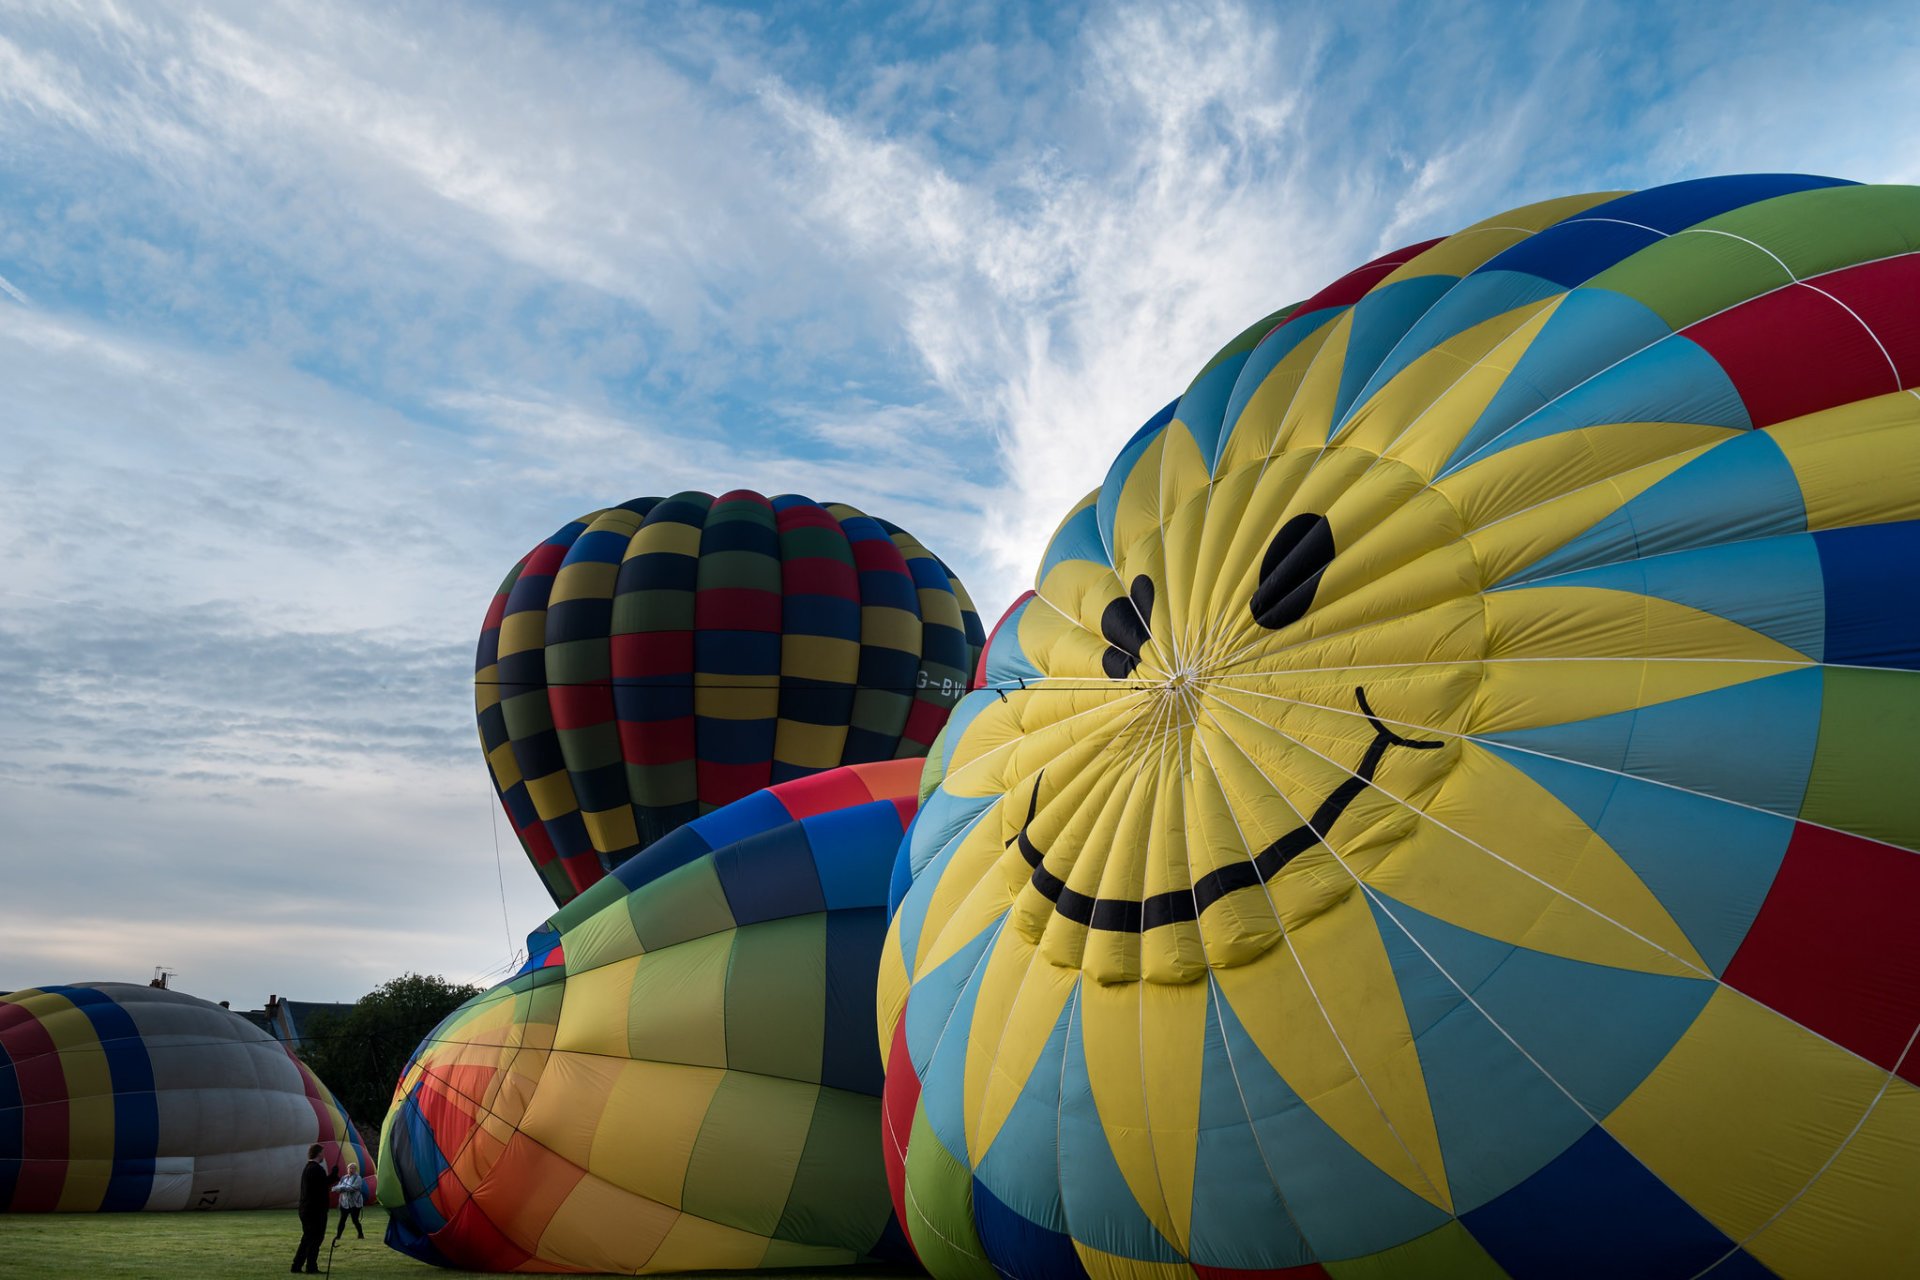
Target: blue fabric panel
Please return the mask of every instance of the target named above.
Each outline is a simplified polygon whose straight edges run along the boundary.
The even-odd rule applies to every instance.
[[[1323,1258],[1356,1257],[1396,1245],[1440,1227],[1449,1216],[1377,1168],[1323,1122],[1274,1069],[1255,1044],[1226,1000],[1217,1001],[1223,1044],[1232,1061],[1239,1090],[1261,1149],[1286,1157],[1271,1170],[1305,1244]]]
[[[783,615],[786,634],[814,635],[858,640],[861,632],[861,608],[859,602],[844,597],[813,594],[794,594],[783,597]]]
[[[1369,899],[1398,982],[1414,1034],[1456,1212],[1463,1213],[1496,1197],[1550,1161],[1594,1123],[1465,996],[1486,982],[1519,948],[1448,925],[1399,903]]]
[[[780,672],[781,634],[774,632],[724,630],[700,630],[695,635],[696,671],[711,676],[738,675],[763,676]]]
[[[785,511],[795,507],[812,506],[817,505],[809,498],[801,495],[788,493],[774,496],[769,499],[770,505],[776,513]]]
[[[1418,319],[1384,358],[1351,402],[1344,402],[1335,420],[1339,426],[1391,380],[1419,358],[1463,332],[1487,320],[1562,292],[1559,287],[1534,276],[1507,272],[1478,273],[1461,280]],[[1359,304],[1362,314],[1367,309],[1367,299]]]
[[[773,753],[777,720],[771,716],[753,720],[739,720],[696,716],[696,759],[730,766],[768,762]]]
[[[1920,669],[1920,520],[1819,531],[1814,536],[1825,581],[1825,661],[1835,664]]]
[[[525,827],[534,822],[539,821],[537,811],[523,781],[502,794],[501,798],[516,828]]]
[[[899,811],[889,799],[848,806],[809,817],[802,822],[814,859],[827,910],[871,907],[884,910],[893,862],[903,833]]]
[[[972,1191],[972,1207],[975,1227],[990,1264],[1007,1280],[1084,1280],[1087,1275],[1069,1235],[1043,1227],[1000,1201],[981,1179],[975,1178]]]
[[[1202,1266],[1251,1270],[1302,1265],[1316,1260],[1279,1192],[1277,1170],[1293,1160],[1292,1152],[1263,1150],[1236,1081],[1236,1063],[1228,1050],[1216,991],[1210,999],[1203,1044],[1199,1123],[1190,1236],[1191,1261]]]
[[[752,504],[727,504],[735,509],[729,513],[731,518],[711,521],[703,528],[698,551],[702,557],[718,552],[733,551],[748,551],[768,556],[777,562],[779,558],[778,537],[770,514],[752,509]],[[746,518],[739,518],[743,512],[751,512]]]
[[[878,904],[866,908],[828,911],[825,921],[825,1010],[821,1085],[878,1097],[883,1085],[883,1067],[874,1031],[876,971],[886,932],[885,911]]]
[[[562,562],[562,566],[586,562],[591,562],[617,565],[621,563],[629,543],[628,536],[617,531],[603,529],[583,533],[571,546]]]
[[[1615,771],[1790,816],[1799,812],[1818,736],[1823,680],[1817,667],[1777,675],[1667,703],[1571,723],[1486,736],[1488,741]]]
[[[1338,425],[1358,398],[1362,389],[1373,382],[1376,374],[1419,320],[1459,283],[1457,277],[1432,275],[1407,278],[1388,285],[1378,285],[1353,306],[1351,327],[1338,390],[1331,419]]]
[[[896,915],[912,884],[910,847],[919,818],[917,812],[910,821],[894,853],[888,886],[887,913],[890,921]],[[917,945],[917,928],[914,939],[910,940],[903,935],[902,942],[909,945],[908,954],[911,955],[911,945]]]
[[[113,1169],[99,1211],[130,1211],[143,1209],[152,1190],[153,1162],[158,1143],[158,1111],[153,1070],[143,1039],[131,1015],[104,992],[88,987],[50,986],[43,989],[66,998],[87,1016],[108,1065],[114,1106]]]
[[[974,1188],[976,1225],[990,1261],[1005,1274],[1037,1277],[1080,1274],[1060,1196],[1060,1165],[1057,1138],[1060,1087],[1070,1001],[1062,1009],[1051,1034],[1010,1113],[977,1168]],[[992,1196],[992,1204],[983,1208],[982,1194]]]
[[[1060,1095],[1057,1117],[1060,1168],[1073,1170],[1073,1176],[1061,1180],[1063,1215],[1076,1240],[1118,1257],[1163,1263],[1184,1261],[1174,1245],[1163,1236],[1140,1208],[1117,1165],[1105,1134],[1092,1093],[1077,994],[1069,1000],[1064,1058],[1059,1079]]]
[[[572,857],[595,852],[593,843],[580,814],[576,809],[544,823],[550,842],[560,857]]]
[[[1796,474],[1769,435],[1763,431],[1726,438],[1622,506],[1603,521],[1511,576],[1510,582],[1523,582],[1570,571],[1703,546],[1806,532],[1805,510]]]
[[[1220,361],[1194,381],[1177,403],[1174,419],[1184,423],[1195,442],[1201,457],[1210,460],[1216,456],[1224,425],[1224,416],[1241,370],[1246,364],[1251,350]]]
[[[422,1225],[427,1232],[440,1229],[445,1223],[427,1198],[448,1167],[433,1131],[417,1103],[422,1084],[417,1083],[406,1099],[394,1133],[394,1164],[410,1207],[423,1218]]]
[[[991,647],[987,651],[983,674],[985,687],[989,689],[1014,688],[1025,682],[1039,679],[1042,673],[1026,654],[1019,637],[1019,625],[1028,610],[1036,606],[1037,596],[1018,604],[996,631]],[[983,703],[976,705],[973,716],[984,707]],[[956,732],[950,740],[958,741]],[[957,707],[954,716],[961,714]]]
[[[1682,181],[1633,192],[1574,215],[1568,222],[1604,217],[1646,225],[1667,233],[1677,232],[1744,206],[1799,191],[1857,184],[1847,180],[1811,175],[1783,173],[1756,173],[1718,176]]]
[[[679,719],[695,714],[694,692],[685,671],[651,676],[623,676],[612,683],[616,720],[632,723],[656,723]]]
[[[1529,274],[1562,289],[1571,289],[1663,237],[1660,232],[1603,215],[1604,205],[1545,229],[1492,258],[1475,272],[1508,272]]]
[[[1721,973],[1740,945],[1770,889],[1796,824],[1791,818],[1546,757],[1490,746],[1493,753],[1531,778],[1594,830],[1652,891],[1716,974]]]
[[[952,857],[966,831],[998,802],[999,797],[957,798],[936,789],[920,808],[899,847],[890,894],[890,912],[900,928],[903,951],[910,975],[933,889],[941,872]],[[927,885],[917,894],[912,889],[924,875]]]
[[[1098,503],[1088,505],[1075,513],[1060,526],[1046,548],[1035,582],[1043,582],[1050,571],[1059,563],[1069,560],[1083,560],[1102,565],[1110,564],[1100,533]]]
[[[1638,1280],[1689,1280],[1730,1250],[1733,1244],[1603,1131],[1595,1127],[1548,1166],[1497,1200],[1462,1216],[1469,1231],[1514,1280],[1616,1280],[1629,1275]]]
[[[1444,477],[1476,460],[1530,441],[1590,426],[1606,424],[1679,422],[1741,430],[1751,429],[1751,419],[1735,387],[1717,361],[1689,339],[1677,335],[1664,338],[1584,380],[1520,422],[1496,431],[1490,422],[1483,431],[1479,424],[1462,442],[1441,472]]]
[[[1576,289],[1564,298],[1526,349],[1464,438],[1467,450],[1481,448],[1552,401],[1613,364],[1671,335],[1671,329],[1657,314],[1638,301],[1607,290]]]
[[[1790,647],[1816,662],[1824,660],[1828,627],[1825,602],[1831,577],[1823,574],[1822,559],[1811,536],[1802,534],[1751,540],[1697,548],[1560,574],[1546,580],[1530,572],[1525,581],[1511,580],[1494,589],[1541,585],[1600,588],[1656,597],[1727,618]],[[1920,570],[1915,570],[1911,589],[1920,592]],[[1916,605],[1912,627],[1920,627],[1920,603]],[[1908,630],[1907,636],[1920,636],[1920,630]]]
[[[859,591],[862,605],[870,607],[885,607],[901,609],[918,617],[920,613],[917,590],[910,576],[889,570],[868,570],[859,573]]]
[[[17,1184],[24,1141],[24,1122],[21,1093],[16,1070],[4,1045],[0,1043],[0,1213],[9,1210]]]
[[[968,1163],[963,1117],[965,1060],[973,1013],[990,945],[1000,932],[998,923],[987,927],[949,959],[924,975],[918,975],[905,1009],[906,1042],[911,1064],[922,1079],[921,1108],[935,1137],[959,1162]]]
[[[1106,551],[1112,549],[1114,524],[1121,492],[1127,478],[1156,435],[1172,420],[1178,404],[1177,399],[1163,408],[1138,429],[1122,448],[1105,475],[1096,504],[1097,527],[1103,552],[1100,561],[1111,565],[1112,559]]]
[[[1248,403],[1276,366],[1306,339],[1346,311],[1346,307],[1331,307],[1291,316],[1262,340],[1248,356],[1238,375],[1223,417],[1226,425],[1209,460],[1210,469],[1217,469],[1219,459],[1238,424]]]
[[[741,926],[825,911],[826,904],[805,828],[799,823],[790,823],[715,850],[713,857],[714,867],[736,923]]]
[[[1734,1251],[1722,1261],[1705,1271],[1700,1280],[1774,1280],[1778,1280],[1776,1273],[1765,1266],[1751,1255],[1743,1251]]]
[[[784,807],[766,793],[761,791],[676,829],[617,867],[612,873],[628,890],[638,888],[711,852],[715,848],[791,820]]]
[[[674,552],[647,552],[623,562],[616,577],[615,592],[620,595],[639,591],[662,590],[692,592],[697,589],[699,561],[697,557]]]

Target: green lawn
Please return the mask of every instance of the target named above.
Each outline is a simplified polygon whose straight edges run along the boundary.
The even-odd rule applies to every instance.
[[[209,1280],[236,1280],[286,1274],[300,1235],[295,1212],[285,1211],[74,1214],[0,1214],[0,1274],[48,1280],[74,1280],[191,1277]],[[356,1241],[350,1229],[332,1255],[332,1273],[346,1280],[428,1280],[485,1273],[447,1271],[422,1264],[383,1245],[386,1212],[371,1204],[361,1214],[368,1238]],[[919,1272],[873,1268],[765,1274],[868,1280],[903,1280]],[[329,1261],[323,1244],[321,1265]]]

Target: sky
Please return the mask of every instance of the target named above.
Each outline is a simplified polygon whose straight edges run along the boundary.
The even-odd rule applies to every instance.
[[[1375,255],[1537,199],[1727,172],[1791,169],[1882,182],[1920,182],[1920,33],[1903,4],[885,4],[168,4],[0,0],[0,989],[176,972],[175,988],[253,1008],[270,996],[347,1001],[408,970],[486,984],[501,977],[551,906],[495,804],[472,722],[472,649],[493,587],[527,549],[575,516],[640,495],[743,487],[849,502],[908,527],[957,570],[990,620],[1027,584],[1047,535],[1130,435],[1245,326]]]

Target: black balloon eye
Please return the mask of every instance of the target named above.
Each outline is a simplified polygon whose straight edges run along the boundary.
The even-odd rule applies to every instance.
[[[1151,618],[1155,592],[1151,579],[1144,574],[1134,577],[1128,596],[1114,599],[1103,610],[1100,630],[1111,646],[1103,653],[1102,664],[1107,675],[1114,680],[1124,679],[1138,666],[1141,651],[1149,638],[1147,619]]]
[[[1257,624],[1268,629],[1281,629],[1307,613],[1326,566],[1336,555],[1329,521],[1324,515],[1305,513],[1288,520],[1274,536],[1262,560],[1260,579],[1249,604]]]

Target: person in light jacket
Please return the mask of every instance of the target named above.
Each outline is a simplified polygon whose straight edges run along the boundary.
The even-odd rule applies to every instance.
[[[364,1180],[360,1175],[357,1163],[349,1163],[347,1172],[333,1188],[338,1194],[339,1217],[335,1237],[336,1244],[341,1238],[350,1218],[353,1224],[358,1238],[365,1239],[360,1220],[360,1211],[364,1204]]]

